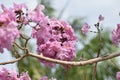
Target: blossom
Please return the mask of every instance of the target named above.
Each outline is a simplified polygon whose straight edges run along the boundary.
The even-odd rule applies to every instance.
[[[42,26],[35,26],[35,30],[33,27],[32,37],[37,39],[37,43],[38,49],[37,47],[38,54],[41,54],[42,52],[43,56],[55,59],[64,60],[70,61],[74,59],[76,57],[76,53],[74,52],[76,52],[75,45],[76,39],[77,39],[75,35],[74,36],[74,31],[71,26],[67,23],[66,22],[54,19],[49,19],[48,22],[44,23],[44,26],[42,23]],[[39,60],[43,63],[48,66],[54,67],[53,66],[55,65],[52,63],[48,62],[44,60]],[[46,24],[48,23],[49,25]]]
[[[14,7],[12,8],[6,8],[3,4],[1,5],[2,11],[0,13],[0,53],[3,53],[3,49],[6,48],[9,50],[10,50],[13,43],[16,39],[17,38],[18,38],[20,33],[17,27],[19,26],[17,25],[23,24],[21,25],[26,24],[29,22],[26,20],[26,16],[23,14],[23,8],[26,9],[27,9],[27,6],[24,4],[18,4],[14,3]]]
[[[56,56],[57,58],[61,60],[65,60],[69,61],[73,60],[76,56],[75,51],[76,53],[75,44],[71,44],[76,42],[72,41],[66,41],[68,42],[64,42],[62,48],[61,48]]]
[[[18,4],[14,3],[14,9],[15,11],[19,11],[23,9],[24,7],[24,9],[28,9],[26,5],[23,3],[22,4]]]
[[[25,9],[27,10],[27,6],[24,4],[18,4],[14,3],[14,7],[12,8],[7,8],[3,5],[1,5],[3,11],[1,12],[0,13],[0,48],[0,52],[2,53],[4,48],[6,48],[9,50],[10,50],[12,45],[18,37],[19,37],[20,33],[18,29],[18,27],[22,25],[23,26],[31,23],[32,22],[36,24],[33,27],[32,33],[31,35],[32,37],[37,39],[37,50],[38,54],[43,54],[43,56],[55,59],[71,61],[72,60],[76,57],[76,53],[75,44],[77,38],[76,37],[73,29],[67,22],[59,20],[54,19],[50,19],[43,13],[44,7],[45,6],[39,5],[32,11],[27,12],[26,10],[26,14],[23,9]],[[54,66],[54,64],[40,59],[40,61],[44,63],[46,65],[50,66]]]
[[[6,48],[9,50],[10,50],[12,45],[15,40],[15,39],[19,37],[19,30],[17,29],[18,23],[16,21],[15,13],[11,10],[13,9],[8,9],[3,5],[2,4],[3,9],[2,7],[3,11],[3,12],[0,13],[0,53],[3,53],[3,49]]]
[[[43,78],[42,76],[40,80],[48,80],[48,77],[47,76],[43,76]]]
[[[27,73],[23,73],[19,75],[15,70],[11,70],[11,71],[5,68],[1,68],[3,69],[0,69],[0,80],[31,80],[28,74]]]
[[[26,73],[22,73],[20,77],[20,80],[31,80],[31,79],[28,74],[27,71]]]
[[[119,46],[118,45],[120,41],[120,24],[117,24],[117,30],[113,30],[112,33],[112,41],[115,46]]]
[[[120,80],[120,72],[117,72],[116,76],[117,80]]]
[[[101,15],[99,15],[98,20],[99,18],[99,22],[104,20],[104,17]]]
[[[44,10],[44,6],[43,5],[39,5],[32,11],[28,12],[28,18],[34,22],[40,22],[44,20],[45,18],[45,16],[42,10]]]
[[[12,21],[16,22],[16,15],[13,10],[12,8],[7,9],[9,8],[7,8],[3,5],[1,5],[3,11],[1,12],[0,13],[0,23],[5,24],[3,25],[7,25]]]
[[[30,22],[29,21],[27,17],[28,11],[26,10],[28,10],[27,6],[23,3],[22,4],[18,4],[14,3],[14,7],[12,8],[14,12],[16,15],[16,22],[22,24],[22,25],[26,25]]]
[[[89,23],[85,23],[81,30],[82,30],[82,33],[85,34],[89,31],[90,27],[88,24]]]

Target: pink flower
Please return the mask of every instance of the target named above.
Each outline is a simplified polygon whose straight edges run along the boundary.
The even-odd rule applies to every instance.
[[[3,5],[1,5],[3,11],[1,12],[0,13],[0,53],[3,53],[3,49],[5,48],[9,50],[10,50],[13,43],[16,39],[17,38],[19,37],[19,31],[17,27],[18,25],[17,21],[16,14],[13,9],[14,8],[8,8],[10,9],[7,8]],[[18,6],[16,5],[15,5],[16,7]]]
[[[15,28],[17,27],[13,25],[15,24],[11,22],[8,26],[7,28],[0,28],[0,52],[3,53],[3,49],[6,48],[9,50],[10,50],[12,45],[15,40],[15,39],[19,37],[19,32],[17,28]],[[11,26],[12,25],[14,26]]]
[[[104,17],[101,15],[99,15],[99,22],[104,20]]]
[[[18,23],[17,25],[16,20],[15,13],[13,12],[11,11],[13,10],[5,8],[3,4],[2,6],[3,8],[3,12],[0,13],[0,53],[3,53],[3,49],[6,48],[9,50],[11,49],[12,44],[15,40],[15,39],[19,37],[19,32],[17,28]]]
[[[81,30],[82,30],[82,33],[85,34],[89,31],[90,27],[88,24],[89,23],[85,23]]]
[[[113,30],[112,33],[112,41],[115,46],[119,46],[118,45],[120,41],[120,24],[117,24],[117,30]]]
[[[71,61],[72,60],[76,57],[76,53],[75,55],[76,52],[75,45],[70,43],[74,43],[74,40],[73,42],[71,41],[67,41],[69,42],[64,42],[62,47],[61,50],[59,50],[58,54],[56,56],[58,59],[63,60]]]
[[[34,29],[33,27],[32,37],[37,39],[37,43],[38,49],[37,47],[38,54],[41,54],[42,52],[43,56],[48,57],[55,59],[64,60],[70,61],[74,59],[76,57],[76,53],[75,44],[77,38],[76,37],[74,33],[74,31],[71,26],[67,23],[63,21],[53,19],[49,19],[48,22],[45,23],[41,25],[41,24],[37,26],[36,25]],[[43,63],[48,66],[54,67],[53,66],[55,65],[52,63],[48,62],[44,60],[39,60]],[[46,24],[48,23],[49,25]]]
[[[20,77],[20,80],[31,80],[31,79],[28,74],[27,71],[26,73],[22,73]]]
[[[48,77],[47,76],[43,76],[43,78],[42,76],[40,80],[48,80]]]
[[[23,4],[18,4],[14,3],[14,8],[12,8],[16,11],[22,10],[24,7],[24,9],[28,9],[26,5],[22,3]]]
[[[29,24],[29,21],[27,17],[29,16],[27,16],[28,14],[28,10],[27,12],[28,9],[26,5],[22,3],[23,4],[18,4],[14,3],[14,7],[11,9],[13,9],[15,14],[16,14],[16,22],[22,24],[23,26]]]
[[[19,75],[15,70],[11,70],[11,71],[5,68],[1,68],[3,69],[0,69],[0,80],[31,80],[28,74],[26,73],[20,74],[20,78]]]
[[[0,23],[2,23],[6,25],[10,23],[12,21],[16,22],[16,15],[13,10],[14,9],[9,8],[8,10],[4,5],[1,5],[3,12],[0,13]]]
[[[117,80],[120,80],[120,72],[117,72],[116,76]]]
[[[43,5],[39,5],[32,11],[28,12],[28,18],[34,22],[41,22],[42,19],[42,21],[46,19],[48,17],[45,17],[44,13],[41,11],[45,8],[44,7]]]

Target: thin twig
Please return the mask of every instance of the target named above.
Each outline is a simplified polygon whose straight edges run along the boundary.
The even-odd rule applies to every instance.
[[[20,46],[20,45],[15,42],[14,43],[15,45],[22,50],[24,50],[26,49]]]
[[[13,44],[13,46],[14,56],[17,58],[21,56],[18,52],[15,47],[15,44]]]
[[[99,22],[98,22],[95,27],[96,27],[98,32],[98,36],[99,40],[98,38],[99,42],[99,46],[98,50],[97,57],[99,57],[101,53],[102,41],[101,35],[101,31],[100,27]],[[95,78],[97,71],[97,62],[96,62],[94,67],[93,70],[92,80],[95,80]]]
[[[25,47],[27,47],[28,41],[32,38],[27,38],[25,42]]]
[[[23,59],[23,58],[27,56],[25,53],[24,55],[22,55],[18,58],[10,61],[4,62],[0,62],[0,65],[11,64],[19,61]]]
[[[31,39],[24,36],[26,35],[21,34],[20,33],[21,38],[25,39],[26,40]]]

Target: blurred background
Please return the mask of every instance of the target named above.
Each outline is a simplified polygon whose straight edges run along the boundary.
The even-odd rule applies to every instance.
[[[94,25],[95,24],[98,22],[98,17],[100,14],[104,16],[105,18],[103,22],[101,24],[102,29],[103,27],[102,36],[102,48],[101,52],[103,56],[106,55],[110,54],[110,53],[119,51],[119,49],[113,46],[112,42],[111,41],[111,31],[117,27],[116,25],[119,23],[120,23],[120,18],[119,14],[120,10],[120,4],[119,6],[120,0],[0,0],[0,4],[3,4],[8,7],[13,6],[13,3],[25,3],[28,7],[28,8],[32,10],[39,4],[43,4],[45,7],[44,13],[50,17],[52,18],[56,18],[69,22],[72,26],[73,27],[78,38],[78,40],[76,44],[77,50],[77,58],[74,60],[78,60],[82,58],[86,59],[90,59],[96,57],[97,55],[98,50],[99,46],[96,46],[99,44],[98,39],[98,35],[95,33],[91,33],[85,34],[87,35],[82,34],[81,29],[84,23],[86,22],[91,26],[91,30],[96,31],[96,29]],[[11,70],[13,68],[19,71],[19,72],[28,71],[32,79],[33,80],[39,80],[41,76],[56,77],[57,79],[58,80],[90,80],[92,79],[92,75],[94,64],[93,65],[79,66],[73,66],[69,68],[66,70],[63,66],[57,65],[56,67],[52,68],[47,67],[40,63],[41,64],[37,64],[39,63],[37,59],[31,57],[27,57],[17,63],[4,65],[0,65],[0,68],[4,66]],[[97,70],[96,80],[116,80],[115,76],[117,71],[119,71],[120,69],[119,57],[107,61],[101,62],[98,63]],[[10,52],[6,50],[5,50],[4,54],[0,54],[0,62],[8,61],[14,59],[13,53],[12,51]],[[35,40],[31,40],[29,43],[29,47],[31,51],[32,52],[36,53],[36,49]],[[30,35],[29,31],[27,31],[26,35]],[[23,41],[20,40],[19,41],[22,45]],[[29,29],[26,29],[22,31],[28,30]]]

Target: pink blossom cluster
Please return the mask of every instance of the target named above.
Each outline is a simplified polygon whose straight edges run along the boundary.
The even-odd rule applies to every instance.
[[[52,77],[51,79],[47,79],[49,78],[47,76],[43,76],[43,78],[42,76],[40,80],[56,80],[56,79]]]
[[[0,80],[31,80],[31,79],[27,73],[27,72],[20,74],[19,74],[14,70],[11,71],[5,68],[1,68],[3,69],[0,69]]]
[[[74,31],[71,26],[67,23],[63,21],[54,19],[52,19],[49,18],[43,13],[44,7],[45,6],[39,5],[33,10],[31,11],[28,11],[28,9],[26,5],[24,4],[15,4],[14,2],[14,7],[12,8],[6,8],[3,4],[2,7],[3,12],[0,12],[0,47],[0,52],[3,52],[3,48],[8,48],[6,49],[10,50],[12,45],[16,38],[18,38],[20,33],[19,28],[19,27],[23,26],[30,25],[30,23],[34,23],[35,25],[33,26],[32,37],[37,39],[37,43],[38,49],[37,47],[38,54],[43,54],[43,56],[52,58],[61,60],[65,60],[70,61],[74,59],[76,55],[75,52],[75,46],[76,36],[74,35]],[[46,61],[41,60],[42,62],[47,63]],[[27,11],[24,11],[25,10]]]
[[[25,20],[25,16],[24,18],[22,10],[23,8],[27,9],[27,7],[23,4],[15,4],[14,2],[14,7],[12,8],[7,8],[3,5],[1,5],[2,11],[0,13],[0,53],[3,53],[3,49],[6,48],[9,50],[10,50],[12,45],[16,38],[18,38],[20,33],[18,29],[18,27],[20,24],[24,24]]]
[[[117,24],[117,29],[112,31],[112,41],[115,46],[119,46],[118,45],[120,41],[120,24]]]
[[[117,72],[116,76],[117,80],[120,80],[120,72]]]
[[[64,21],[59,20],[55,19],[51,19],[44,15],[45,14],[41,11],[45,8],[42,6],[37,6],[35,10],[34,11],[29,13],[30,14],[29,17],[30,17],[32,21],[36,23],[36,26],[33,28],[32,37],[37,39],[37,43],[38,49],[37,47],[38,54],[43,54],[43,56],[56,59],[63,60],[71,61],[72,60],[76,57],[76,55],[75,50],[76,52],[75,46],[76,36],[75,36],[73,28],[67,23]],[[45,65],[49,66],[53,66],[55,65],[49,62],[43,61],[45,60],[39,60],[44,63],[45,63]],[[36,16],[33,16],[34,15]]]

